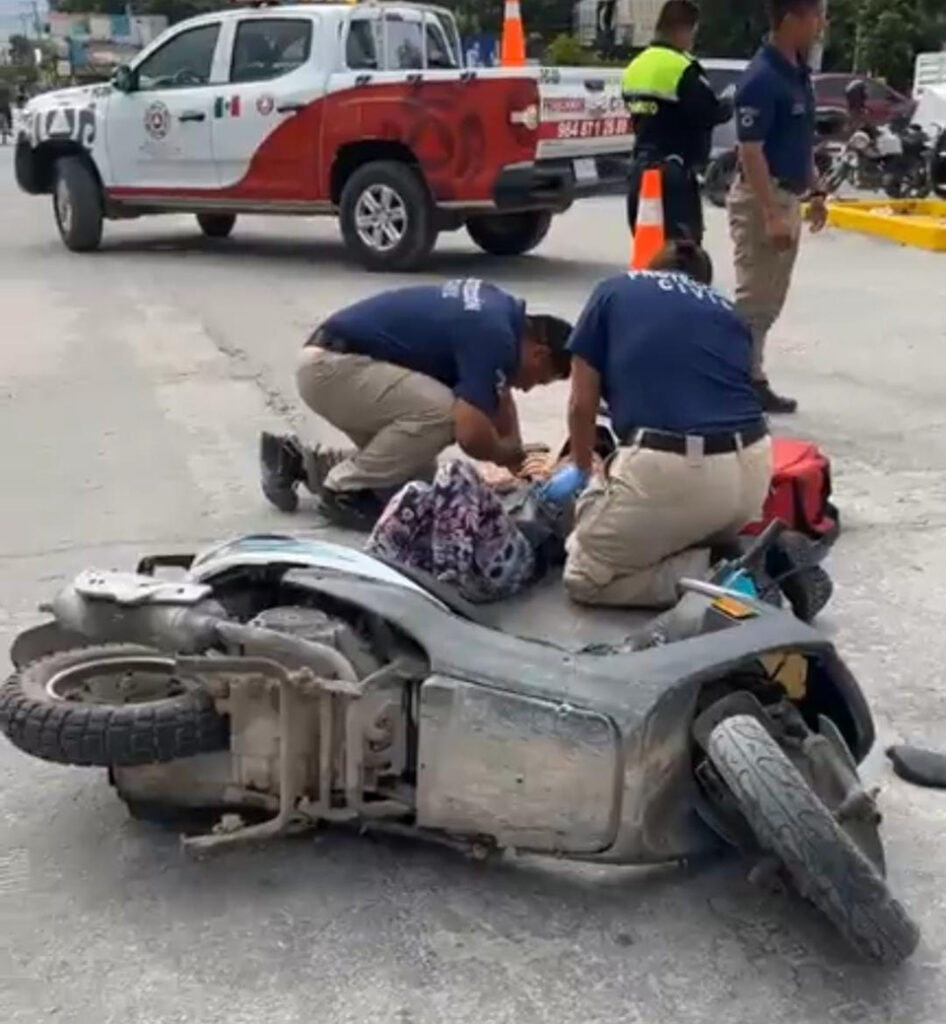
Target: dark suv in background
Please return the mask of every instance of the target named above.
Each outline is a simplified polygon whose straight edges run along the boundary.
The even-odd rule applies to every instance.
[[[915,112],[916,104],[913,100],[899,93],[878,79],[851,73],[827,73],[814,76],[814,83],[817,105],[821,107],[833,107],[847,110],[845,91],[852,82],[860,79],[866,83],[868,115],[874,125],[879,126],[899,118],[909,121]]]

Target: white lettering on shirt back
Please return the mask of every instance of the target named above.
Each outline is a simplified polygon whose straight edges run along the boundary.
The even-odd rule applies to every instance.
[[[677,272],[643,270],[628,272],[628,277],[633,280],[638,279],[647,279],[654,280],[662,291],[690,295],[702,301],[721,306],[726,309],[734,310],[733,304],[717,291],[711,287],[695,281],[685,274]]]
[[[481,291],[484,282],[480,279],[467,278],[451,280],[443,284],[442,295],[445,298],[462,300],[464,311],[471,312],[480,311],[483,307]]]

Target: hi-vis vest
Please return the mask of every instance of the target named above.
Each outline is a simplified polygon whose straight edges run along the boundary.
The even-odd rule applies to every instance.
[[[662,104],[674,104],[678,102],[678,87],[684,74],[695,61],[691,56],[666,46],[651,46],[635,58],[626,69],[622,79],[622,92],[631,114],[636,117],[656,116]]]

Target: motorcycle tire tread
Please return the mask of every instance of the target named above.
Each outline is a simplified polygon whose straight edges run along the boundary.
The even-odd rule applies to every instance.
[[[708,756],[735,798],[761,846],[780,858],[798,891],[828,917],[845,938],[865,959],[882,965],[898,964],[911,955],[919,942],[919,930],[900,903],[891,894],[886,883],[838,823],[758,719],[742,715],[726,719],[713,730],[708,743]]]
[[[229,748],[229,724],[226,718],[218,714],[209,696],[193,691],[140,705],[99,705],[60,700],[46,694],[46,683],[54,674],[89,659],[133,657],[157,653],[150,649],[134,645],[104,645],[60,652],[34,662],[14,673],[0,689],[0,729],[19,750],[50,762],[80,766],[142,766]]]

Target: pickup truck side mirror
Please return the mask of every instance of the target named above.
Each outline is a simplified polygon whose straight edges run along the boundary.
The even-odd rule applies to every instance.
[[[133,70],[125,65],[121,65],[115,70],[112,80],[113,87],[121,92],[126,93],[134,92],[137,88],[137,76]]]

